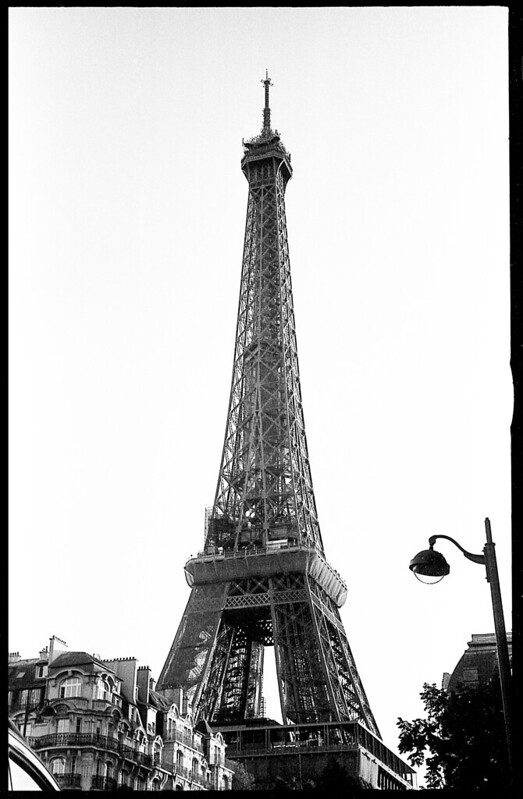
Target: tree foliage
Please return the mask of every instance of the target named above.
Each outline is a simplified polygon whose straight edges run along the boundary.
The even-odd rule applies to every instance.
[[[425,682],[421,695],[427,717],[408,722],[399,717],[397,724],[400,730],[399,751],[403,754],[407,754],[412,766],[426,765],[426,782],[428,788],[466,789],[498,791],[509,786],[509,774],[503,713],[498,680],[493,680],[488,684],[477,687],[460,687],[457,691],[447,692]]]
[[[234,771],[232,779],[232,790],[253,790],[254,776],[245,768],[243,764],[238,761],[232,761],[232,767]]]

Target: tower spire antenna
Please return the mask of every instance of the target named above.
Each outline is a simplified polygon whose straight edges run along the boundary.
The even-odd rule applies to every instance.
[[[265,89],[265,103],[263,113],[263,125],[262,134],[266,134],[270,133],[271,129],[270,113],[269,100],[269,87],[273,85],[268,75],[268,69],[266,69],[266,77],[261,81],[264,85]]]

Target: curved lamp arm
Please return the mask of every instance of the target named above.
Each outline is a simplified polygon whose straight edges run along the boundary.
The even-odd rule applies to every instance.
[[[479,555],[471,553],[467,551],[456,541],[452,538],[448,536],[444,535],[434,535],[429,538],[429,544],[432,549],[436,540],[440,538],[448,540],[452,542],[455,546],[461,550],[465,557],[473,562],[484,565],[486,564],[485,557],[484,555]]]
[[[510,686],[511,674],[507,640],[501,596],[501,592],[495,550],[495,545],[492,539],[490,520],[486,517],[485,524],[487,542],[483,550],[483,556],[467,552],[459,543],[449,536],[443,535],[434,535],[429,538],[429,544],[432,550],[436,539],[441,538],[451,541],[464,555],[468,559],[473,562],[485,565],[487,581],[490,585],[492,601],[501,691],[508,754],[509,770],[513,783],[512,729],[510,695]]]

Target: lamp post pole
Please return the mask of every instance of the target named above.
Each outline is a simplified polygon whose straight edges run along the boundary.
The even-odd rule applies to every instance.
[[[487,542],[484,547],[486,578],[490,585],[492,601],[501,692],[510,771],[512,775],[512,734],[510,692],[510,666],[506,633],[495,549],[495,545],[492,540],[490,521],[486,517],[485,524]]]
[[[490,585],[494,620],[497,654],[506,739],[509,771],[512,779],[513,775],[512,744],[512,731],[510,697],[510,665],[500,586],[495,549],[495,545],[492,540],[490,521],[487,517],[485,521],[486,537],[487,541],[483,549],[483,555],[468,552],[454,539],[446,535],[434,535],[429,538],[430,549],[419,553],[411,562],[410,567],[416,576],[435,577],[440,579],[449,572],[449,567],[442,555],[433,550],[435,542],[438,538],[449,540],[460,549],[466,558],[475,563],[485,565],[487,581]]]

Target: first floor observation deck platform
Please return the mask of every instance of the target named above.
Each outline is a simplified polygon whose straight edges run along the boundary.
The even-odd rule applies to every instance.
[[[314,547],[307,547],[285,539],[278,541],[270,541],[264,546],[249,546],[232,550],[225,550],[220,547],[212,547],[189,558],[184,567],[187,582],[190,587],[207,583],[225,582],[253,577],[267,577],[272,575],[298,573],[308,575],[322,587],[339,608],[343,605],[347,596],[347,585],[339,574]]]
[[[241,762],[256,778],[261,788],[271,775],[281,774],[288,782],[295,778],[297,782],[316,778],[334,758],[353,775],[359,777],[376,789],[408,790],[417,788],[416,772],[377,737],[358,721],[339,721],[308,724],[282,725],[270,719],[247,719],[244,724],[217,725],[227,744],[226,757]]]

